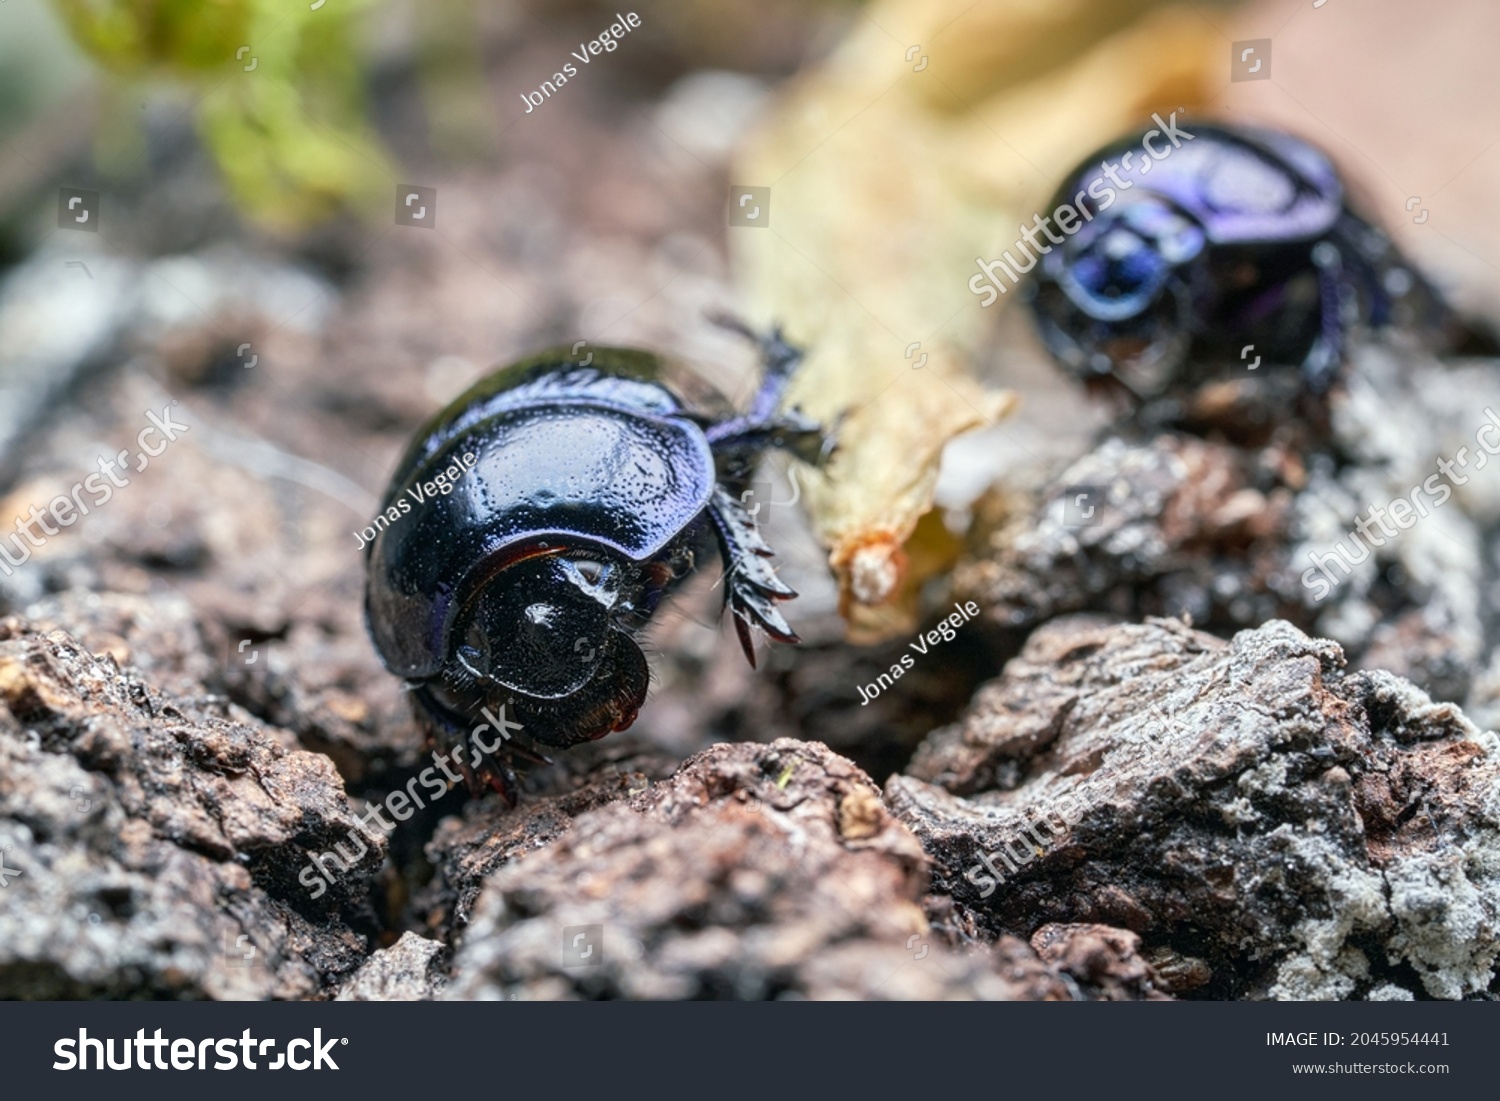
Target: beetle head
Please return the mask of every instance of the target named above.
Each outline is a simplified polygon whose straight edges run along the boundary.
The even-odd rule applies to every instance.
[[[1044,259],[1044,266],[1077,308],[1093,319],[1106,322],[1121,321],[1141,315],[1158,298],[1171,272],[1201,254],[1205,244],[1204,230],[1161,197],[1145,196],[1100,214]]]
[[[636,572],[633,564],[604,555],[546,553],[525,558],[501,570],[476,594],[457,623],[447,679],[464,688],[514,698],[528,736],[547,745],[564,746],[595,738],[630,725],[645,697],[649,671],[639,647],[620,624]]]
[[[1142,194],[1098,215],[1043,258],[1042,276],[1032,298],[1048,348],[1075,372],[1092,377],[1113,374],[1138,394],[1158,390],[1165,380],[1162,376],[1185,349],[1189,334],[1193,278],[1188,270],[1204,253],[1206,238],[1201,227],[1164,198]]]

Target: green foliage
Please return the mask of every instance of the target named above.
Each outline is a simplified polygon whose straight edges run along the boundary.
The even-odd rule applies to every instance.
[[[269,226],[289,230],[317,221],[348,207],[371,209],[389,193],[394,180],[386,154],[366,123],[362,75],[353,37],[353,16],[371,0],[338,0],[313,11],[307,0],[53,0],[76,41],[103,68],[125,80],[186,82],[196,93],[198,131],[220,167],[231,195],[246,212]]]
[[[120,75],[141,75],[149,70],[185,76],[221,68],[248,39],[256,0],[55,0],[56,5],[78,44],[105,67]]]

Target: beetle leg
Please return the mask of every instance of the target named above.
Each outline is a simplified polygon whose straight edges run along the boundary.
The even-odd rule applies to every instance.
[[[738,637],[752,667],[756,664],[750,627],[759,627],[776,641],[792,643],[801,641],[776,608],[776,602],[794,598],[797,594],[778,578],[768,560],[774,554],[761,537],[753,518],[740,502],[722,486],[716,486],[708,511],[717,535],[724,567],[724,604],[733,614]]]
[[[428,746],[456,764],[465,786],[471,794],[478,795],[487,787],[499,792],[509,808],[514,808],[517,802],[518,778],[511,764],[511,754],[536,763],[551,764],[550,760],[511,741],[496,754],[482,754],[471,748],[468,754],[458,751],[472,739],[469,726],[458,721],[452,713],[431,696],[429,687],[421,686],[413,689],[414,711],[420,727],[426,736]]]
[[[1344,348],[1345,324],[1343,314],[1347,280],[1340,250],[1326,240],[1313,248],[1312,260],[1317,269],[1320,300],[1320,331],[1303,363],[1303,371],[1312,390],[1316,393],[1325,392],[1341,366]]]
[[[517,804],[517,795],[519,784],[517,773],[512,766],[509,754],[515,749],[508,745],[503,753],[479,756],[477,764],[462,760],[462,755],[454,752],[452,756],[465,780],[466,785],[472,794],[479,795],[486,786],[500,794],[509,808],[513,809]],[[552,763],[544,758],[539,758],[546,763]]]
[[[776,602],[791,599],[797,594],[780,580],[768,560],[774,554],[760,535],[754,519],[733,491],[743,488],[759,455],[770,447],[784,450],[812,465],[821,466],[833,452],[833,439],[819,424],[796,409],[780,411],[790,379],[803,357],[802,351],[786,341],[779,327],[762,336],[732,316],[720,315],[710,319],[752,340],[761,351],[763,379],[746,412],[706,428],[705,435],[715,456],[720,479],[708,508],[723,561],[724,606],[733,614],[737,635],[751,667],[756,665],[751,627],[759,627],[776,641],[792,643],[800,640],[777,609]]]
[[[770,448],[785,450],[805,462],[821,466],[832,452],[832,437],[824,432],[819,424],[796,409],[778,412],[792,375],[803,358],[803,352],[785,340],[779,328],[766,335],[759,335],[734,318],[721,315],[712,320],[754,341],[761,351],[763,370],[762,382],[745,413],[708,427],[704,433],[717,457],[729,467],[748,466],[760,452]]]
[[[803,461],[815,466],[823,466],[833,449],[832,436],[824,433],[820,425],[798,410],[792,410],[764,421],[756,421],[747,416],[735,417],[708,428],[705,434],[717,458],[728,465],[749,465],[761,452],[773,448],[786,451]]]
[[[1464,354],[1493,357],[1500,348],[1494,337],[1475,327],[1458,313],[1444,295],[1403,256],[1385,233],[1347,215],[1336,231],[1338,240],[1345,243],[1344,252],[1369,301],[1369,325],[1378,329],[1395,322],[1398,302],[1404,311],[1401,322],[1417,332],[1433,346],[1451,354],[1467,344]]]
[[[737,318],[723,313],[709,316],[715,324],[740,334],[758,346],[761,353],[763,373],[762,383],[751,403],[747,418],[756,422],[768,422],[780,405],[791,377],[803,358],[802,350],[788,343],[779,327],[766,334],[759,334]]]
[[[517,804],[517,795],[518,779],[514,770],[507,764],[499,762],[486,762],[481,771],[481,777],[494,790],[499,793],[509,809],[514,809]]]
[[[1448,308],[1442,298],[1413,267],[1407,264],[1387,235],[1347,214],[1335,230],[1335,240],[1340,242],[1342,254],[1353,275],[1358,278],[1369,303],[1369,323],[1372,328],[1382,328],[1391,322],[1396,298],[1411,298],[1422,325],[1439,325]],[[1387,277],[1394,277],[1393,284],[1388,284]]]
[[[514,755],[530,763],[541,766],[547,766],[554,763],[553,759],[529,747],[522,745],[517,741],[513,741],[507,747]]]

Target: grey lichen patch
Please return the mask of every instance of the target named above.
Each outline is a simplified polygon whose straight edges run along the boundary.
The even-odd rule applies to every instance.
[[[407,931],[390,947],[376,950],[340,988],[335,1000],[350,1001],[431,1000],[441,991],[447,981],[441,966],[447,955],[443,944]]]
[[[1496,737],[1391,673],[1346,673],[1341,648],[1276,621],[1223,642],[1168,619],[1124,626],[1067,616],[1038,629],[1002,677],[983,688],[960,724],[934,733],[905,774],[887,784],[887,803],[916,833],[934,860],[934,883],[981,932],[1029,936],[1045,923],[1103,922],[1137,931],[1147,954],[1161,949],[1203,961],[1214,977],[1202,992],[1214,997],[1349,998],[1401,990],[1420,996],[1461,999],[1495,989],[1500,915],[1500,761]],[[1078,814],[1067,807],[1084,780],[1109,794]],[[1026,736],[1040,724],[1050,731],[1045,740]]]

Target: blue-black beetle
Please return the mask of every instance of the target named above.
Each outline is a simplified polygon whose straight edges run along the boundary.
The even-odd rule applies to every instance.
[[[487,783],[514,801],[513,756],[541,760],[526,742],[565,748],[630,726],[646,698],[649,666],[634,636],[649,621],[664,597],[707,555],[717,553],[725,565],[724,600],[753,666],[751,625],[784,643],[798,639],[775,605],[797,595],[773,573],[768,549],[743,501],[755,463],[768,447],[780,447],[809,462],[822,462],[832,446],[818,426],[796,411],[777,411],[788,382],[802,355],[776,333],[760,341],[765,377],[746,414],[732,416],[705,385],[692,408],[683,398],[686,375],[669,386],[665,365],[652,353],[620,348],[596,348],[582,357],[562,349],[545,352],[490,374],[421,427],[397,468],[381,506],[387,520],[367,547],[366,620],[374,645],[388,670],[406,680],[418,720],[440,746],[454,746],[467,736],[484,708],[500,709],[507,726],[519,722],[522,735],[499,752],[455,754],[472,789]]]
[[[1032,285],[1031,301],[1044,341],[1066,368],[1087,380],[1111,377],[1141,399],[1202,378],[1188,376],[1212,362],[1299,364],[1311,392],[1325,392],[1339,371],[1347,331],[1354,320],[1377,329],[1390,323],[1396,302],[1410,302],[1414,319],[1425,327],[1446,313],[1434,291],[1404,262],[1385,234],[1349,211],[1339,177],[1327,156],[1301,140],[1271,131],[1196,125],[1180,144],[1146,156],[1139,136],[1111,145],[1088,158],[1057,194],[1054,208],[1073,206],[1077,231],[1041,256]]]

